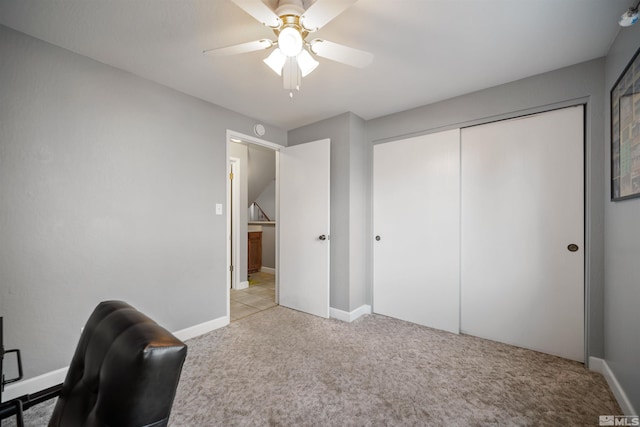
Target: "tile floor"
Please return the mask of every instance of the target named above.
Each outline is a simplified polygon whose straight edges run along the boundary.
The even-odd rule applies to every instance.
[[[249,288],[240,290],[230,289],[230,320],[234,321],[275,306],[275,275],[263,272],[249,274]]]

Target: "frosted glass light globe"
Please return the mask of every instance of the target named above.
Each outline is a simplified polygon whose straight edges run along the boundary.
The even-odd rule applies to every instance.
[[[285,55],[289,57],[298,55],[302,49],[303,43],[302,38],[300,32],[295,29],[296,28],[288,27],[282,30],[279,34],[278,39],[278,47]]]

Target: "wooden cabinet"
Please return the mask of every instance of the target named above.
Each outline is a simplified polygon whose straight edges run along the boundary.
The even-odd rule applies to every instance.
[[[262,266],[262,232],[248,232],[248,273],[255,273],[260,271]]]

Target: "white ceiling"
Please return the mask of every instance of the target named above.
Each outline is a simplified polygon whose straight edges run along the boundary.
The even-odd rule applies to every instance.
[[[619,31],[618,18],[634,1],[630,0],[360,0],[319,31],[315,36],[370,52],[376,55],[373,63],[365,69],[356,69],[321,58],[319,68],[302,80],[301,90],[291,99],[283,89],[281,79],[260,61],[270,52],[262,51],[237,56],[212,58],[201,54],[202,50],[265,38],[273,38],[273,34],[229,0],[0,0],[0,23],[43,40],[284,129],[290,129],[350,111],[365,119],[374,118],[604,56]]]

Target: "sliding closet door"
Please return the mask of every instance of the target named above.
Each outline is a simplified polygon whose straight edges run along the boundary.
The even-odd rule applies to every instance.
[[[374,274],[373,310],[377,313],[435,328],[459,333],[459,148],[460,132],[456,130],[417,137],[374,146]]]
[[[584,268],[583,107],[579,106],[464,129],[461,138],[461,163],[462,167],[461,198],[461,332],[581,361],[584,357]]]

